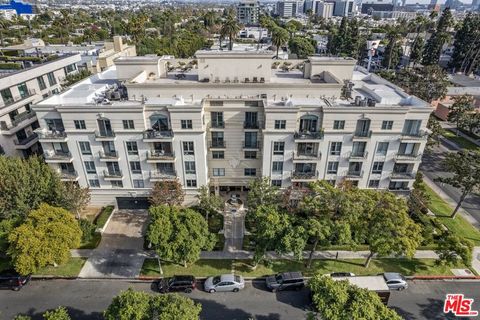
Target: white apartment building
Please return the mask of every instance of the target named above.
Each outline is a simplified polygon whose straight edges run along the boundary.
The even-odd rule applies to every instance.
[[[34,63],[30,60],[22,61],[23,57],[17,57],[20,64],[24,65],[22,70],[0,70],[0,154],[25,157],[37,153],[42,153],[39,149],[38,138],[34,132],[39,126],[36,116],[32,109],[32,105],[53,94],[59,93],[62,89],[61,84],[67,74],[77,72],[76,63],[80,61],[80,55],[67,55],[51,59],[44,62],[36,62]]]
[[[237,19],[239,23],[246,25],[258,25],[259,22],[260,8],[259,4],[257,0],[241,0],[236,7],[237,15]]]
[[[34,106],[40,121],[38,132],[47,161],[62,174],[63,179],[77,181],[83,186],[90,186],[93,204],[117,203],[122,208],[147,206],[146,200],[153,182],[169,179],[178,179],[186,191],[186,202],[193,201],[199,186],[208,185],[217,192],[246,189],[251,180],[261,176],[269,177],[274,185],[284,188],[294,185],[303,186],[318,179],[324,179],[337,184],[346,179],[359,187],[398,190],[408,190],[412,185],[427,139],[426,123],[432,110],[427,103],[406,93],[385,80],[356,67],[353,58],[311,57],[306,60],[288,60],[293,69],[285,71],[272,60],[274,53],[266,51],[239,52],[233,51],[197,51],[195,61],[178,60],[168,56],[123,57],[115,60],[115,66],[79,83],[63,93],[49,98]],[[353,96],[350,100],[340,99],[343,86]]]

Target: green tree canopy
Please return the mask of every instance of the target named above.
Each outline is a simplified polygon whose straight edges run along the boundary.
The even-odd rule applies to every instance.
[[[180,206],[183,202],[185,193],[178,179],[174,180],[166,180],[160,181],[155,183],[152,189],[149,199],[152,205],[168,205],[172,206],[176,205]]]
[[[48,311],[43,314],[43,318],[46,320],[70,320],[71,318],[68,313],[67,309],[64,307],[57,307],[59,308],[49,311]]]
[[[451,60],[449,64],[451,67],[458,71],[463,72],[468,75],[480,65],[480,14],[469,12],[461,24],[455,35],[454,49]]]
[[[272,35],[272,43],[276,48],[276,56],[278,60],[279,48],[286,44],[289,38],[289,35],[287,31],[283,28],[276,26],[278,27],[274,27],[271,31]]]
[[[439,237],[437,253],[439,257],[437,261],[438,264],[452,265],[455,266],[459,259],[463,261],[465,265],[470,266],[472,261],[473,243],[469,240],[458,236],[448,231],[444,231]]]
[[[466,118],[468,118],[472,115],[469,114],[475,109],[473,96],[467,95],[463,95],[461,96],[456,96],[453,98],[454,102],[449,108],[448,120],[456,123],[456,127],[458,128],[460,123]]]
[[[199,201],[198,206],[201,211],[205,214],[207,222],[208,222],[208,218],[209,214],[219,213],[223,209],[224,205],[224,201],[221,197],[211,193],[209,186],[205,185],[199,188],[197,198]]]
[[[294,36],[288,43],[289,48],[291,52],[291,53],[296,54],[299,59],[303,59],[315,53],[315,48],[311,41],[307,38],[304,37]]]
[[[26,218],[25,222],[11,232],[8,237],[9,245],[8,254],[12,259],[13,264],[17,272],[24,275],[35,273],[40,268],[49,265],[62,264],[67,262],[70,257],[70,249],[79,247],[80,243],[82,232],[77,222],[71,213],[61,208],[51,206],[47,204],[41,204],[39,208],[30,212]]]
[[[258,206],[262,205],[271,206],[279,204],[281,195],[278,188],[271,185],[271,180],[267,177],[262,177],[254,180],[249,183],[249,191],[247,195],[247,203],[249,210],[254,211]]]
[[[448,30],[453,24],[453,19],[452,14],[450,8],[446,7],[438,21],[436,28],[427,42],[423,54],[423,58],[422,63],[425,65],[437,65],[439,61],[443,46],[449,39],[450,37]]]

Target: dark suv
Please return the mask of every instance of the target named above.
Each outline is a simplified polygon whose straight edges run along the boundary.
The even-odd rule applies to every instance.
[[[274,292],[284,290],[289,290],[293,289],[298,290],[302,289],[305,285],[304,278],[301,272],[283,272],[285,273],[280,273],[276,275],[269,276],[266,278],[266,282],[267,288]]]
[[[195,289],[195,278],[190,275],[180,275],[178,276],[168,277],[161,280],[158,284],[158,290],[163,293],[178,291],[182,291],[188,293],[192,292],[193,289]]]
[[[0,273],[0,288],[3,289],[11,289],[17,291],[19,290],[30,281],[31,276],[30,275],[26,276],[22,276],[18,274],[15,270],[11,269],[13,270],[5,270]]]

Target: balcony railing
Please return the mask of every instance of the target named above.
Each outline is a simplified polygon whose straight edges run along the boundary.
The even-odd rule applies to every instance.
[[[402,132],[401,137],[401,139],[418,140],[422,140],[427,139],[429,134],[428,132],[423,130],[419,130],[418,132]]]
[[[21,96],[16,96],[11,98],[6,101],[4,101],[4,106],[6,107],[18,102],[19,102],[32,96],[36,93],[35,90],[31,89],[32,90],[28,90],[28,91],[25,95]]]
[[[363,170],[349,170],[346,172],[346,176],[350,178],[358,178],[363,177],[363,172],[364,174]]]
[[[44,155],[45,159],[50,160],[59,160],[68,159],[72,157],[71,153],[68,151],[60,151],[57,150],[53,151],[48,151],[44,153]]]
[[[4,130],[8,130],[12,129],[16,127],[22,122],[29,119],[33,118],[36,114],[32,111],[31,110],[19,114],[16,116],[14,118],[9,126],[5,121],[0,121],[0,129]]]
[[[103,173],[105,178],[122,178],[123,176],[122,171],[120,170],[104,170]]]
[[[259,129],[260,127],[260,123],[257,121],[245,121],[244,124],[244,129]]]
[[[99,151],[99,157],[103,159],[114,159],[118,158],[118,152],[116,151]]]
[[[369,131],[358,131],[354,132],[353,137],[355,139],[361,139],[370,138],[372,134],[372,130],[367,130]]]
[[[404,154],[398,153],[395,155],[395,159],[398,160],[409,160],[414,161],[419,160],[422,158],[422,154],[412,153],[414,154]]]
[[[169,130],[165,131],[147,130],[143,132],[143,139],[165,139],[172,138],[174,135],[173,131]]]
[[[112,131],[95,131],[95,137],[98,138],[113,138],[115,137],[115,133],[112,129]]]
[[[20,140],[16,139],[14,139],[14,144],[17,145],[26,145],[37,138],[39,136],[35,132],[30,135]]]
[[[308,159],[321,159],[321,153],[319,152],[302,152],[294,151],[293,154],[293,159],[297,160]]]
[[[210,123],[210,127],[213,128],[223,128],[225,127],[225,123],[222,121],[211,121]]]
[[[167,179],[167,180],[171,179],[175,179],[177,176],[177,174],[175,170],[169,171],[165,171],[153,170],[151,171],[150,172],[150,178],[153,179]]]
[[[45,139],[62,140],[66,138],[67,136],[66,132],[62,131],[47,131],[39,130],[37,132],[40,140]]]
[[[76,171],[74,170],[63,170],[59,172],[61,179],[66,180],[74,180],[78,178],[78,175]]]
[[[246,149],[259,149],[260,147],[260,142],[258,141],[243,141],[243,148]]]
[[[299,171],[296,170],[292,171],[292,179],[302,180],[315,179],[318,177],[318,171],[313,170],[309,171]]]
[[[212,141],[211,144],[211,148],[226,148],[226,142],[224,141]]]
[[[175,156],[174,152],[166,152],[162,150],[150,150],[152,151],[147,151],[147,159],[162,160],[172,160],[176,157]]]
[[[412,171],[402,172],[394,172],[396,171],[392,172],[391,177],[393,179],[415,179],[416,174],[417,173]]]
[[[323,139],[324,135],[324,132],[322,131],[318,132],[302,131],[297,131],[299,132],[295,132],[294,137],[296,139],[298,139],[303,140],[301,139],[310,140],[319,140]]]
[[[366,151],[356,151],[354,152],[352,151],[347,154],[347,156],[348,158],[353,159],[364,159],[368,157],[368,152]]]

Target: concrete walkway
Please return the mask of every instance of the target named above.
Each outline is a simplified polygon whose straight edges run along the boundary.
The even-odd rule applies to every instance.
[[[233,191],[226,196],[226,201],[225,206],[223,214],[224,218],[224,235],[225,239],[224,252],[236,252],[242,250],[243,244],[243,239],[245,231],[244,223],[245,219],[245,216],[247,212],[245,208],[246,198],[239,197],[243,204],[239,205],[229,205],[228,200],[231,194],[238,194],[238,192]]]
[[[79,275],[80,278],[134,278],[139,276],[146,254],[143,249],[143,238],[145,231],[148,215],[145,210],[122,210],[114,213],[107,226],[105,231],[102,235],[102,239],[97,249],[91,250],[76,250],[72,251],[72,256],[84,256],[88,258]]]

